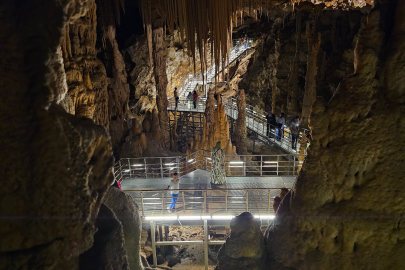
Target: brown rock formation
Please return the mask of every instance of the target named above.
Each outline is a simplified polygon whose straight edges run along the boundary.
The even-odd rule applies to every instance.
[[[142,268],[140,253],[141,222],[139,214],[139,210],[137,205],[131,196],[125,193],[114,187],[110,186],[103,201],[104,204],[113,211],[116,217],[122,225],[125,248],[128,260],[129,269],[134,270],[141,270]]]
[[[246,135],[247,137],[246,116],[245,110],[246,106],[246,101],[245,94],[244,90],[239,90],[238,96],[237,99],[238,117],[235,124],[234,138],[236,147],[237,153],[241,155],[247,155]]]
[[[264,237],[260,228],[262,222],[258,219],[255,219],[252,214],[245,212],[236,217],[231,220],[231,234],[226,240],[225,244],[222,246],[218,253],[218,263],[215,269],[220,270],[234,269],[235,270],[249,269],[256,270],[267,269],[264,267],[265,255]]]
[[[220,98],[218,98],[217,103],[217,108],[215,108],[214,115],[211,114],[212,109],[212,105],[213,96],[207,99],[207,105],[203,122],[203,133],[201,137],[197,132],[195,136],[195,140],[191,144],[191,152],[194,152],[198,150],[203,149],[209,151],[215,146],[217,142],[221,142],[221,149],[225,150],[225,155],[236,155],[236,147],[232,145],[229,132],[229,125],[225,111],[225,107],[221,102]],[[212,119],[212,115],[214,120],[209,122],[208,119]]]
[[[79,17],[88,11],[88,1],[60,1],[49,0],[27,2],[5,1],[0,2],[1,17],[0,44],[0,56],[2,60],[0,64],[0,119],[0,168],[2,188],[0,192],[1,213],[0,226],[0,269],[75,269],[78,256],[93,245],[94,221],[106,190],[112,181],[112,154],[108,134],[104,127],[95,125],[92,120],[79,118],[69,114],[57,105],[51,105],[51,100],[57,100],[61,89],[50,89],[58,86],[50,81],[52,69],[52,59],[60,45],[62,30],[71,18]]]
[[[313,105],[309,123],[312,130],[311,144],[306,160],[293,188],[288,205],[284,207],[288,194],[282,203],[283,216],[277,218],[279,225],[267,230],[267,246],[271,259],[296,269],[401,269],[404,262],[404,228],[403,219],[405,204],[400,195],[405,191],[404,183],[398,180],[403,174],[401,163],[404,158],[403,148],[405,147],[403,137],[405,126],[400,118],[405,112],[401,99],[405,95],[404,86],[397,83],[398,74],[392,71],[404,72],[404,62],[398,61],[404,53],[404,40],[397,37],[405,28],[403,12],[405,8],[405,1],[387,1],[384,5],[378,4],[370,13],[360,33],[356,47],[354,60],[355,73],[341,82],[337,91],[326,108],[322,99],[318,98]],[[389,132],[382,126],[395,126],[395,131]]]
[[[95,222],[97,229],[97,231],[94,236],[94,242],[92,248],[80,255],[79,262],[79,270],[114,270],[116,269],[129,270],[128,258],[125,249],[123,227],[112,210],[102,203],[99,213]],[[142,269],[141,267],[136,269]]]
[[[68,94],[75,107],[74,111],[75,115],[87,117],[94,120],[98,124],[103,125],[108,128],[109,119],[108,114],[108,95],[107,88],[108,82],[104,65],[97,57],[96,47],[97,31],[96,3],[93,3],[85,16],[79,18],[73,23],[66,25],[63,38],[62,49],[68,87]]]

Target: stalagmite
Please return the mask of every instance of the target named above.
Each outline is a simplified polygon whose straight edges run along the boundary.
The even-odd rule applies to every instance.
[[[247,137],[246,116],[245,110],[246,106],[246,101],[245,94],[244,90],[239,90],[238,96],[237,99],[238,117],[235,124],[234,138],[236,146],[237,152],[240,155],[247,155],[246,135]]]

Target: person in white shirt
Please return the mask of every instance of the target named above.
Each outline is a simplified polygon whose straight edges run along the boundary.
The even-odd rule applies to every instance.
[[[283,139],[284,128],[285,122],[284,113],[281,113],[279,118],[277,120],[278,129],[277,138],[275,139],[280,140],[281,140],[282,137]]]
[[[172,190],[171,193],[172,201],[170,205],[169,205],[167,209],[171,212],[173,212],[175,208],[175,204],[176,204],[179,192],[179,190],[178,192],[180,182],[178,177],[178,173],[176,171],[173,175],[173,179],[171,180],[170,184],[167,189],[170,190],[168,189]]]

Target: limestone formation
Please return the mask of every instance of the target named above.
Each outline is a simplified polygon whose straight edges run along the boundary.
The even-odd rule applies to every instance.
[[[129,269],[134,270],[141,270],[142,266],[140,258],[140,248],[141,226],[141,222],[139,214],[139,210],[137,205],[131,196],[125,193],[114,187],[110,186],[103,201],[104,204],[112,210],[117,218],[120,222],[122,226],[126,253],[128,259]],[[117,256],[120,255],[116,253]]]
[[[244,90],[240,90],[238,94],[237,101],[238,117],[235,124],[234,138],[236,146],[237,153],[241,155],[246,155],[247,153],[246,136],[247,136],[246,115],[245,109],[246,107],[246,101],[245,94]]]
[[[217,141],[217,144],[211,151],[212,164],[211,167],[210,182],[213,184],[225,184],[226,180],[225,161],[225,154],[223,150],[221,148],[221,143]]]
[[[403,174],[403,169],[400,164],[404,157],[403,151],[404,145],[403,135],[405,126],[399,117],[405,113],[400,97],[404,96],[403,86],[399,84],[390,71],[395,70],[403,74],[403,63],[398,60],[403,53],[404,40],[396,37],[404,31],[404,13],[405,1],[387,1],[382,5],[378,4],[370,13],[359,35],[355,50],[354,65],[356,73],[341,82],[334,96],[326,108],[322,99],[318,97],[313,105],[309,122],[312,132],[308,155],[293,188],[290,200],[282,217],[277,217],[278,223],[267,231],[267,247],[270,259],[296,269],[401,269],[404,262],[403,253],[405,252],[403,219],[405,204],[400,195],[405,191],[404,183],[398,180]],[[380,126],[395,127],[395,131],[389,132]]]
[[[265,251],[264,238],[261,229],[261,223],[260,219],[255,219],[252,214],[245,212],[231,220],[231,234],[226,240],[225,244],[222,246],[218,253],[218,263],[215,269],[218,270],[226,270],[230,269],[239,270],[243,270],[247,269],[252,270],[262,270],[267,269],[264,264],[265,260]]]
[[[217,142],[221,142],[221,149],[225,150],[225,155],[236,155],[236,147],[232,146],[229,133],[229,125],[225,111],[225,108],[219,97],[217,100],[217,109],[212,104],[215,100],[212,93],[207,100],[207,104],[204,118],[203,123],[203,133],[201,137],[196,133],[195,138],[191,145],[191,152],[193,152],[202,149],[209,151],[215,146]],[[212,113],[214,107],[215,109],[214,113]]]
[[[123,227],[112,210],[102,203],[96,222],[97,231],[94,236],[94,242],[92,248],[80,255],[79,262],[79,270],[114,270],[116,269],[129,270],[128,260],[124,244]],[[143,268],[134,268],[138,270]]]
[[[93,3],[85,16],[79,18],[73,23],[68,24],[64,29],[64,33],[62,45],[62,49],[68,88],[68,94],[75,107],[74,111],[75,115],[87,117],[94,120],[98,124],[104,125],[108,128],[109,119],[108,118],[108,94],[107,89],[108,83],[106,71],[104,65],[97,57],[96,45],[97,33],[97,18],[96,14],[97,6]]]

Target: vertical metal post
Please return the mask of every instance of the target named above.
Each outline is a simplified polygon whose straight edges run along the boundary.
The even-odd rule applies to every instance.
[[[198,150],[195,155],[195,161],[196,171],[198,168]]]
[[[271,193],[269,189],[268,192],[268,214],[270,214],[270,208],[271,198],[271,194],[269,193]]]
[[[244,159],[243,166],[243,171],[244,169],[243,175],[246,176],[246,156],[244,156],[243,159]]]
[[[261,157],[260,166],[260,174],[262,177],[263,173],[263,156],[259,156]]]
[[[227,176],[231,176],[230,171],[230,165],[229,156],[227,156],[228,162],[228,172]]]
[[[202,151],[204,151],[205,165],[205,170],[207,170],[207,155],[205,150]]]
[[[246,190],[246,210],[248,213],[249,210],[249,206],[248,208],[249,202],[249,193],[248,192],[250,191]]]
[[[153,264],[156,269],[157,266],[157,261],[156,250],[155,233],[155,226],[154,221],[151,220],[150,222],[151,230],[152,245],[153,259]]]
[[[164,191],[162,191],[162,216],[164,213],[164,208],[165,210],[164,203]]]
[[[144,210],[143,197],[143,193],[142,192],[140,193],[141,197],[141,202],[142,212],[142,216],[145,217]]]
[[[130,160],[128,157],[128,164],[129,168],[130,178],[132,178],[132,170]]]
[[[207,220],[204,220],[204,256],[205,266],[205,270],[208,270],[208,229]]]
[[[225,209],[227,214],[227,205],[228,199],[227,201],[228,195],[228,191],[226,191],[225,198]]]
[[[180,178],[180,174],[179,161],[179,157],[176,157],[177,168],[177,172],[179,175]]]
[[[276,172],[277,174],[275,175],[279,175],[279,156],[277,156],[277,167]]]
[[[206,213],[206,192],[208,191],[204,190],[203,193],[204,191],[204,199],[203,212],[204,216]]]
[[[162,158],[160,158],[160,163],[161,177],[161,178],[165,177],[163,175],[163,169]]]
[[[185,213],[185,208],[186,210],[185,203],[184,191],[182,192],[183,204],[183,213]]]
[[[145,178],[149,178],[147,176],[147,169],[146,158],[144,158],[144,164],[145,174]]]

